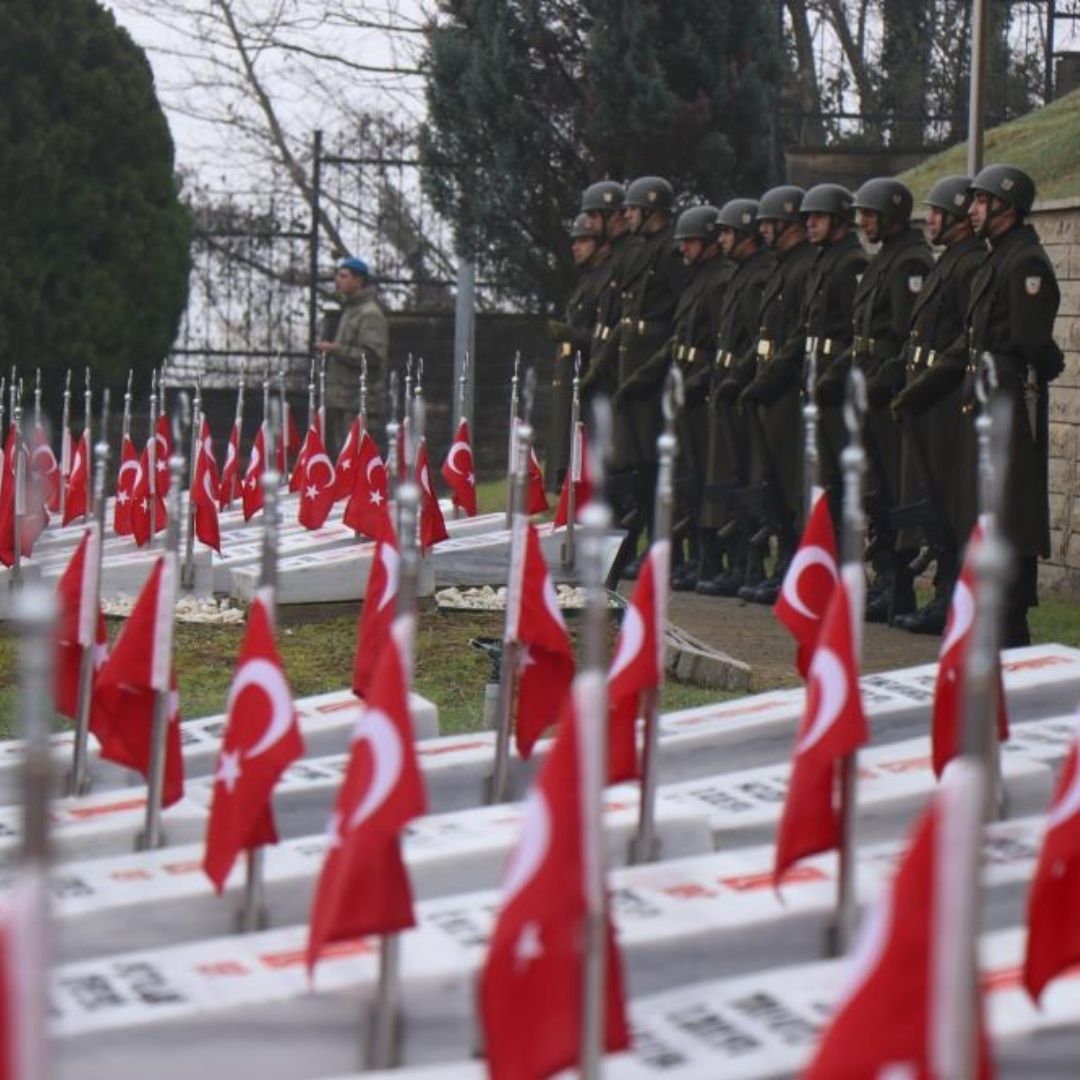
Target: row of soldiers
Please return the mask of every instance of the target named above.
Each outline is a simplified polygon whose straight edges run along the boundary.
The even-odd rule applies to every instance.
[[[1048,384],[1063,369],[1063,355],[1051,336],[1060,296],[1052,266],[1028,220],[1036,195],[1033,181],[1023,170],[999,163],[973,177],[949,176],[935,183],[925,199],[927,234],[912,222],[914,195],[896,178],[872,178],[853,193],[839,184],[773,187],[757,200],[736,197],[720,207],[696,205],[676,214],[674,189],[663,177],[641,177],[624,186],[608,179],[586,187],[572,230],[572,251],[581,276],[563,319],[550,325],[557,344],[553,452],[556,471],[566,467],[571,384],[576,356],[582,357],[581,396],[610,395],[617,419],[610,495],[633,536],[651,529],[661,387],[671,364],[681,369],[687,399],[678,421],[680,472],[672,588],[773,603],[804,521],[802,403],[811,394],[819,407],[819,475],[839,529],[846,373],[855,364],[865,375],[869,586],[866,617],[917,632],[941,633],[964,545],[977,517],[975,417],[980,407],[975,378],[984,350],[994,356],[997,391],[1013,399],[1003,529],[1013,554],[1015,571],[1007,600],[1006,645],[1028,642],[1027,610],[1036,603],[1037,558],[1048,555]],[[914,577],[934,566],[934,598],[917,611]],[[633,578],[640,564],[632,560],[623,575]]]

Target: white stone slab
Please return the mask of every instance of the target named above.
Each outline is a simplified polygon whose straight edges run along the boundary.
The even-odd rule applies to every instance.
[[[134,549],[126,552],[105,556],[102,561],[101,593],[104,598],[112,598],[121,595],[133,597],[139,593],[162,552],[160,545],[147,549]],[[212,590],[213,573],[210,549],[202,548],[194,552],[195,579],[193,587],[184,591],[197,596],[209,596]],[[62,560],[43,566],[42,579],[47,583],[55,585],[65,570],[68,561]]]

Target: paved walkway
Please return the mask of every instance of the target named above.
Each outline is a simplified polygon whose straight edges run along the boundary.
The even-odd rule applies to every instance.
[[[672,623],[714,647],[752,666],[751,689],[757,691],[800,684],[794,665],[795,648],[792,639],[766,606],[746,603],[736,599],[704,597],[695,593],[671,593],[669,616]],[[863,670],[868,673],[937,660],[940,637],[914,635],[885,626],[864,624]]]

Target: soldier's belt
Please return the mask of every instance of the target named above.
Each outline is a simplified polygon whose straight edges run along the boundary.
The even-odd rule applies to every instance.
[[[606,325],[598,322],[594,330],[594,337],[602,341],[606,341],[611,335],[612,327]]]
[[[734,359],[734,353],[730,351],[722,351],[717,354],[716,361],[717,367],[730,368],[732,360]]]
[[[937,354],[936,350],[921,346],[917,346],[914,350],[909,366],[913,371],[924,367],[928,368],[932,368],[937,358]]]
[[[813,336],[807,336],[805,344],[805,349],[808,354],[816,350],[819,356],[831,356],[841,351],[843,343],[835,339]]]
[[[700,351],[696,347],[685,345],[680,345],[675,347],[674,356],[675,360],[687,363],[693,363],[700,357]]]
[[[668,324],[662,321],[658,321],[636,320],[625,316],[621,321],[624,328],[640,336],[652,332],[666,329]]]

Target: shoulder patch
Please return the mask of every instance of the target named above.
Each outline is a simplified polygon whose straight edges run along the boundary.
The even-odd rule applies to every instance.
[[[1034,275],[1025,277],[1024,285],[1026,294],[1034,298],[1041,290],[1043,280],[1041,275]]]
[[[917,295],[920,292],[923,285],[924,277],[920,274],[917,274],[908,276],[908,289],[913,295]]]

